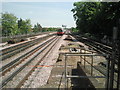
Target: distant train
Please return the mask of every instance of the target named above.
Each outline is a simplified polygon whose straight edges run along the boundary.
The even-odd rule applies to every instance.
[[[57,35],[63,35],[65,33],[64,30],[60,29],[57,30]]]

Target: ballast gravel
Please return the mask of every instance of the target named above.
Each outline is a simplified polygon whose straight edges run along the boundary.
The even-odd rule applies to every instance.
[[[51,53],[45,58],[44,58],[43,62],[42,62],[37,66],[44,66],[42,67],[37,67],[34,72],[33,74],[32,72],[32,74],[24,84],[21,88],[39,88],[47,83],[48,80],[51,73],[51,71],[53,67],[53,66],[56,62],[59,54],[59,51],[58,53],[60,46],[64,43],[66,43],[62,40],[67,36],[65,35],[63,36],[62,37],[62,38],[52,51],[53,52],[49,52]]]

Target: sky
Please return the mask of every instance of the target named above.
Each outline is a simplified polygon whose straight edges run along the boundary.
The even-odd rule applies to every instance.
[[[72,14],[71,9],[73,9],[73,2],[3,2],[2,5],[2,12],[6,12],[14,14],[18,19],[21,18],[25,20],[25,19],[29,19],[31,20],[31,24],[33,25],[37,23],[37,22],[41,24],[42,27],[62,27],[62,25],[66,25],[68,27],[74,27],[76,26],[75,23],[73,16],[73,12]]]

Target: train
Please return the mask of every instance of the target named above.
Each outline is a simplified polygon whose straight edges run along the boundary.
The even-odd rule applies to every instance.
[[[64,30],[60,29],[57,30],[57,35],[61,35],[65,34]]]

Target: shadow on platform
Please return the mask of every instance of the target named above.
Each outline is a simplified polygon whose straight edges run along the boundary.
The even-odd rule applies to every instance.
[[[71,82],[72,86],[71,85],[72,90],[75,90],[80,88],[81,89],[86,89],[90,90],[88,89],[95,90],[96,90],[91,81],[87,78],[71,78]],[[78,75],[83,76],[87,76],[80,66],[77,66],[77,69],[72,69],[72,75]]]

